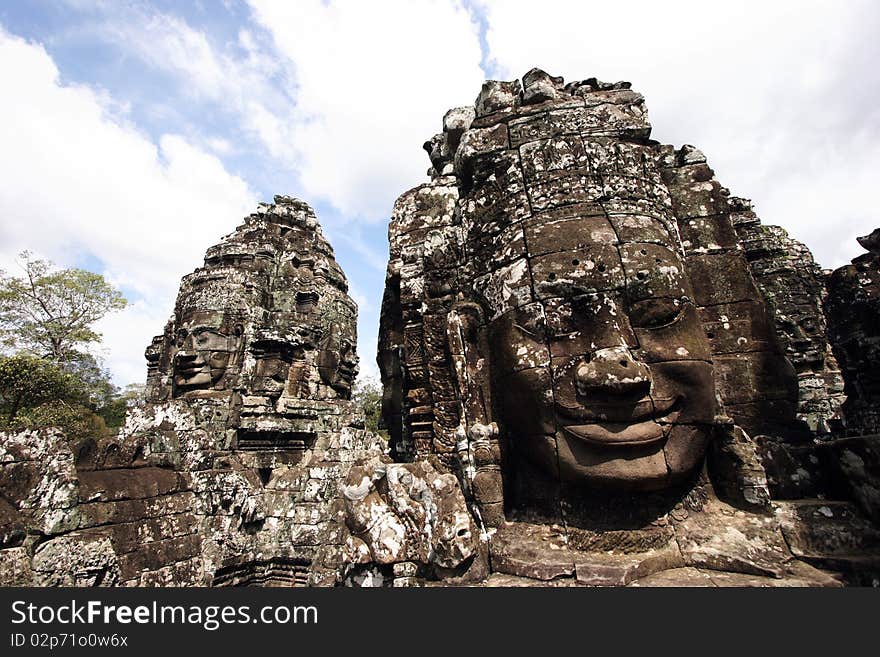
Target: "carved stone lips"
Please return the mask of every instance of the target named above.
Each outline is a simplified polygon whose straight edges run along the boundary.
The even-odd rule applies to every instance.
[[[203,372],[205,368],[205,363],[186,363],[184,364],[179,364],[175,369],[177,374],[186,378],[189,378]]]
[[[579,422],[589,418],[589,422],[581,424],[564,424],[560,427],[566,434],[583,441],[606,446],[644,446],[664,440],[668,432],[669,425],[674,423],[680,413],[678,399],[656,400],[649,412],[632,418],[625,422],[603,419],[614,415],[610,413],[592,413],[580,414]]]

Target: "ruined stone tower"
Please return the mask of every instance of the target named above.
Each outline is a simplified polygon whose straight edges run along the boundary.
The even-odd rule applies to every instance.
[[[349,399],[356,370],[356,306],[347,293],[347,284],[310,206],[296,199],[276,195],[274,204],[263,204],[232,233],[206,252],[204,265],[184,278],[171,320],[148,348],[147,404],[130,412],[125,428],[115,440],[69,445],[57,433],[25,433],[3,441],[4,467],[16,469],[37,487],[19,494],[15,520],[24,530],[21,544],[0,552],[4,581],[26,584],[273,585],[335,584],[338,580],[341,550],[341,502],[337,485],[352,463],[372,450],[382,454],[377,439],[363,429],[363,418]],[[46,500],[45,490],[64,491]]]

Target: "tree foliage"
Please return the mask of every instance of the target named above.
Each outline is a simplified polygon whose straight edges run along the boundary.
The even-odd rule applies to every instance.
[[[113,394],[108,398],[96,409],[96,413],[103,419],[108,428],[113,429],[123,426],[128,409],[145,404],[145,386],[141,384],[130,384],[120,393],[114,388]]]
[[[126,304],[124,297],[99,274],[76,268],[57,270],[51,262],[33,258],[29,252],[22,252],[18,259],[24,275],[14,276],[0,270],[0,344],[4,351],[17,350],[16,356],[0,356],[0,428],[12,430],[58,426],[71,437],[104,435],[123,424],[128,402],[111,382],[110,374],[88,349],[101,341],[101,336],[94,328],[94,324],[110,312],[122,309]]]
[[[25,354],[20,354],[10,357],[0,357],[0,405],[6,425],[13,424],[19,412],[34,408],[48,401],[69,398],[74,394],[75,383],[71,376],[65,373],[54,364],[43,359]]]
[[[0,356],[0,430],[15,430],[60,427],[72,438],[91,436],[98,437],[109,434],[111,429],[121,426],[124,419],[124,409],[120,414],[116,395],[109,393],[103,403],[96,403],[90,396],[90,386],[75,375],[64,371],[53,362],[25,353],[12,356]]]
[[[364,382],[359,381],[355,384],[352,396],[352,400],[362,409],[365,419],[365,428],[373,432],[378,432],[380,428],[382,399],[382,390],[378,383],[369,380]]]
[[[33,258],[29,252],[22,252],[19,257],[24,276],[16,277],[0,271],[0,338],[6,348],[27,351],[63,366],[83,359],[89,346],[101,340],[101,335],[94,330],[93,325],[108,313],[125,307],[126,299],[99,274],[76,268],[56,270],[51,262]]]

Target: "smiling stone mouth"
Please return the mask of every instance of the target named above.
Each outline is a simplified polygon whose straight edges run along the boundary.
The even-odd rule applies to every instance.
[[[668,433],[670,425],[674,423],[680,413],[679,398],[660,403],[649,412],[624,422],[608,420],[600,417],[596,414],[591,417],[581,416],[578,420],[583,423],[564,424],[560,428],[567,434],[579,440],[595,444],[609,446],[642,446],[664,441]]]
[[[176,374],[183,376],[188,377],[204,372],[204,365],[196,365],[194,366],[188,366],[184,367],[178,366],[176,369]]]

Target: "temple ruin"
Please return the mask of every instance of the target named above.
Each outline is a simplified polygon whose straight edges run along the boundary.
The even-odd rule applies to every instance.
[[[389,255],[378,342],[385,438],[365,430],[362,413],[349,398],[357,371],[355,303],[313,210],[301,200],[278,195],[205,254],[204,265],[183,279],[172,318],[147,349],[147,403],[130,411],[125,428],[113,440],[71,442],[57,430],[24,432],[0,438],[0,585],[531,586],[828,586],[880,584],[880,349],[880,235],[859,239],[868,252],[833,273],[821,270],[806,247],[758,218],[750,201],[729,194],[697,147],[665,145],[652,139],[644,98],[626,82],[606,83],[593,78],[570,83],[535,68],[516,81],[486,81],[473,106],[452,109],[443,116],[442,131],[423,144],[431,162],[427,182],[399,196],[388,225]]]

